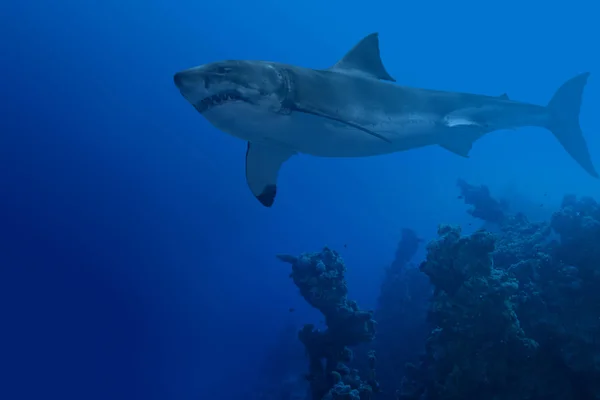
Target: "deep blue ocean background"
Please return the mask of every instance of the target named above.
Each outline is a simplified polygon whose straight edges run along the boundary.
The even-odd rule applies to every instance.
[[[286,324],[318,320],[318,314],[303,301],[289,277],[289,267],[277,261],[274,254],[316,251],[326,244],[341,252],[347,264],[350,293],[364,309],[375,306],[384,268],[392,260],[402,227],[410,227],[429,240],[441,222],[468,225],[471,220],[457,196],[456,179],[482,183],[537,218],[547,218],[565,193],[600,196],[600,182],[588,176],[567,154],[548,130],[529,128],[492,133],[476,143],[468,160],[436,147],[363,159],[323,159],[307,156],[294,157],[281,169],[278,198],[272,209],[263,208],[247,189],[244,173],[245,142],[213,129],[181,96],[171,80],[175,71],[222,59],[263,59],[322,69],[333,64],[365,35],[379,31],[383,63],[401,85],[493,95],[507,94],[513,99],[544,105],[563,82],[581,72],[592,71],[583,99],[580,122],[596,165],[600,165],[600,71],[598,5],[589,0],[547,2],[507,0],[493,3],[477,1],[319,1],[285,2],[270,0],[216,2],[181,0],[30,1],[3,3],[0,9],[0,302],[1,306],[0,395],[1,399],[242,399],[258,376],[265,353]]]

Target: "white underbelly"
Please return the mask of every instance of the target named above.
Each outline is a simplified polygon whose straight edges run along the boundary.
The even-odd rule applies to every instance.
[[[433,144],[433,130],[421,125],[402,124],[391,120],[383,121],[375,125],[360,126],[363,130],[345,123],[332,120],[310,114],[296,112],[278,121],[269,132],[269,136],[274,140],[284,142],[300,152],[317,156],[332,157],[361,157],[392,153]]]
[[[435,124],[432,119],[421,116],[413,117],[389,118],[385,117],[373,118],[377,123],[365,124],[358,128],[349,124],[301,112],[294,112],[288,115],[267,112],[243,103],[231,103],[206,112],[204,116],[218,128],[241,139],[252,142],[267,140],[280,143],[298,152],[325,157],[361,157],[392,153],[433,144],[435,143]]]

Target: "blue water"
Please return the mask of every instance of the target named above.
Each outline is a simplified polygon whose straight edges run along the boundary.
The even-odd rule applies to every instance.
[[[545,105],[561,83],[581,72],[592,71],[583,100],[580,122],[596,165],[600,165],[600,79],[598,5],[589,0],[551,2],[510,0],[493,3],[477,1],[319,1],[285,2],[270,0],[221,2],[148,0],[32,1],[3,3],[0,12],[0,209],[1,399],[240,399],[257,378],[263,355],[286,322],[304,323],[319,316],[302,301],[289,277],[288,267],[275,259],[275,254],[318,250],[326,244],[340,251],[346,261],[352,297],[365,308],[374,307],[384,267],[392,261],[402,227],[414,228],[423,238],[432,238],[439,222],[468,224],[470,220],[457,196],[456,178],[486,184],[496,193],[518,199],[535,217],[546,218],[565,193],[600,196],[600,183],[589,177],[545,130],[530,128],[492,133],[476,143],[468,160],[434,147],[377,157],[358,159],[321,159],[302,155],[287,162],[280,174],[278,198],[272,209],[262,208],[246,187],[244,171],[245,142],[213,129],[181,96],[171,81],[175,71],[220,59],[265,59],[317,68],[329,67],[367,33],[380,32],[383,63],[401,85],[493,95],[507,93],[512,99]]]

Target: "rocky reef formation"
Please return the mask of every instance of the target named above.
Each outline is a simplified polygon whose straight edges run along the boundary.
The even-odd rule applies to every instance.
[[[448,400],[480,399],[499,400],[600,400],[600,204],[590,198],[565,197],[560,207],[547,222],[532,222],[523,214],[510,211],[505,201],[496,201],[486,186],[475,186],[459,179],[460,199],[470,206],[469,214],[483,221],[483,228],[466,236],[458,226],[440,225],[437,238],[428,243],[426,258],[416,267],[411,261],[422,242],[413,230],[403,229],[395,260],[386,270],[376,313],[364,311],[347,298],[344,263],[337,253],[326,248],[320,253],[278,257],[292,265],[291,277],[305,299],[325,316],[327,329],[322,332],[309,323],[297,334],[309,358],[308,381],[311,399]],[[374,374],[376,361],[381,389]],[[351,346],[357,355],[354,362]]]
[[[308,391],[308,384],[302,376],[306,362],[303,352],[303,345],[298,341],[297,332],[297,326],[289,321],[273,340],[271,348],[266,353],[261,363],[257,366],[258,370],[257,377],[244,395],[244,400],[306,400],[306,395]]]
[[[488,187],[484,185],[476,186],[472,185],[461,179],[458,179],[457,184],[461,194],[458,198],[462,198],[465,204],[472,206],[467,212],[474,217],[489,223],[501,224],[504,222],[508,208],[508,203],[504,200],[498,201],[492,197]]]
[[[405,367],[407,363],[416,361],[424,349],[424,339],[431,329],[426,319],[429,302],[432,292],[432,287],[427,276],[418,269],[411,261],[424,242],[412,229],[403,229],[394,260],[386,270],[378,300],[378,306],[375,312],[375,317],[378,322],[378,331],[372,346],[378,354],[378,374],[382,389],[382,393],[377,397],[383,399],[393,399],[395,390],[400,387],[401,380],[405,373]]]
[[[361,310],[355,302],[347,298],[348,288],[344,277],[346,269],[343,261],[338,252],[325,248],[320,253],[306,253],[299,256],[279,255],[279,259],[292,265],[291,277],[305,300],[324,315],[327,328],[323,332],[311,324],[305,325],[297,335],[304,346],[309,360],[309,371],[305,378],[309,381],[312,400],[331,400],[335,399],[354,400],[366,400],[372,398],[373,393],[377,392],[379,386],[375,374],[375,353],[369,353],[369,370],[367,379],[362,380],[358,374],[358,370],[348,367],[354,356],[350,347],[372,341],[375,334],[375,323],[372,312]]]
[[[487,190],[478,190],[471,214],[500,225],[500,231],[494,234],[482,230],[464,237],[458,227],[440,226],[437,239],[429,243],[427,256],[420,268],[430,279],[435,289],[427,317],[434,328],[426,340],[426,351],[420,361],[408,368],[398,397],[403,400],[452,400],[456,399],[531,400],[600,400],[600,245],[600,205],[590,198],[577,199],[568,195],[549,223],[531,223],[521,214],[511,215],[500,209]],[[474,193],[473,187],[463,182],[458,185],[464,193]],[[558,240],[551,239],[552,230],[558,235]],[[465,202],[473,200],[465,195]]]

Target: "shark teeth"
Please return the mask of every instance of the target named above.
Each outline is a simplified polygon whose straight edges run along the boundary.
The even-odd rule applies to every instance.
[[[205,98],[197,104],[196,103],[195,108],[201,113],[205,112],[217,106],[222,105],[229,102],[236,101],[247,101],[243,96],[234,90],[231,91],[226,91],[215,94]]]

